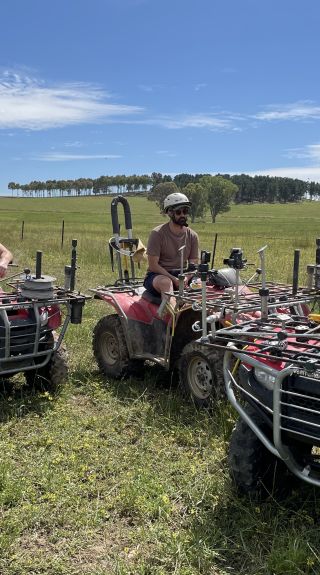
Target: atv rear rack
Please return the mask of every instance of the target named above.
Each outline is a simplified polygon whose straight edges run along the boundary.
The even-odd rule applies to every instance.
[[[82,320],[82,311],[86,300],[91,298],[74,290],[76,266],[76,252],[77,240],[72,240],[72,249],[71,266],[65,266],[65,287],[53,285],[55,278],[42,274],[41,268],[42,252],[36,252],[36,270],[34,275],[27,268],[14,282],[6,284],[11,288],[10,292],[0,291],[0,377],[5,377],[21,371],[27,371],[44,367],[59,348],[64,337],[69,323],[80,324]],[[55,333],[58,328],[60,333]]]
[[[45,366],[54,352],[58,349],[65,335],[69,323],[81,323],[82,308],[88,297],[78,293],[63,292],[60,288],[55,288],[53,297],[46,300],[26,300],[16,293],[3,293],[0,302],[0,373],[2,377],[22,370],[26,371]],[[60,327],[59,333],[48,347],[47,342],[54,327]],[[61,324],[61,307],[63,311],[63,320]]]

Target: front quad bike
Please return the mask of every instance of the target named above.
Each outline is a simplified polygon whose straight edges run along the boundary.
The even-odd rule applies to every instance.
[[[116,312],[100,319],[93,331],[93,351],[100,370],[106,377],[119,378],[142,372],[144,360],[152,361],[172,373],[177,367],[182,390],[200,407],[209,407],[214,400],[224,394],[224,383],[222,373],[223,349],[205,349],[196,342],[200,332],[205,336],[208,311],[213,313],[209,322],[211,330],[233,323],[242,321],[241,316],[247,310],[249,297],[253,316],[260,313],[260,303],[257,303],[257,291],[261,284],[254,284],[249,288],[240,281],[240,271],[247,266],[240,248],[235,248],[224,262],[228,267],[219,270],[209,269],[210,253],[201,251],[201,263],[190,286],[186,289],[184,282],[187,271],[181,254],[181,269],[176,271],[179,278],[179,290],[175,293],[176,305],[173,309],[169,304],[164,308],[160,298],[155,298],[143,288],[142,283],[135,275],[135,258],[142,242],[132,237],[132,226],[130,209],[126,198],[119,196],[112,201],[111,210],[114,237],[109,240],[110,252],[113,266],[114,254],[117,263],[119,276],[114,285],[99,286],[92,290],[97,298],[111,305]],[[289,287],[280,284],[271,288],[275,307],[279,305],[279,298],[282,298],[281,307],[288,304],[284,301]],[[127,237],[120,237],[120,229],[117,212],[118,203],[123,204]],[[261,275],[261,269],[256,272]]]
[[[67,352],[62,342],[69,323],[80,324],[82,319],[82,310],[87,297],[74,290],[76,265],[76,250],[77,240],[72,240],[72,250],[71,265],[65,267],[65,287],[58,287],[53,284],[55,278],[42,274],[41,268],[42,260],[42,252],[37,251],[36,260],[36,271],[33,275],[28,268],[14,281],[8,285],[12,291],[0,291],[0,378],[5,381],[15,374],[24,373],[27,385],[53,388],[65,381],[68,373],[67,358]]]
[[[262,497],[268,494],[290,489],[296,478],[320,487],[320,316],[311,313],[308,318],[273,314],[266,322],[254,320],[241,325],[217,330],[215,346],[221,338],[229,340],[224,360],[224,374],[228,398],[240,416],[232,434],[229,452],[229,465],[232,478],[240,492]],[[232,367],[230,361],[236,357],[239,366]]]

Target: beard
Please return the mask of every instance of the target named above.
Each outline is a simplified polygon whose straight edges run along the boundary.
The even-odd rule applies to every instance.
[[[177,218],[175,216],[174,223],[175,223],[180,226],[183,227],[183,226],[188,227],[187,218],[183,216],[181,216]]]

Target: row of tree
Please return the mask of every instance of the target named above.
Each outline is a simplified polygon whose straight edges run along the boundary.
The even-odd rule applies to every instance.
[[[154,172],[150,175],[133,175],[101,176],[97,179],[81,178],[74,180],[59,180],[33,181],[28,184],[21,184],[14,182],[8,183],[8,188],[14,194],[30,197],[39,197],[70,196],[132,193],[148,192],[161,183],[174,183],[179,189],[183,189],[189,184],[199,184],[203,177],[210,176],[210,174],[194,174],[182,173],[173,177]],[[267,202],[295,202],[305,198],[320,199],[320,183],[308,182],[297,179],[263,176],[251,176],[244,174],[237,175],[219,174],[217,175],[224,178],[237,186],[237,190],[234,195],[233,202],[238,203]]]
[[[152,176],[146,175],[134,175],[130,176],[120,175],[115,176],[101,176],[96,179],[81,178],[74,180],[60,180],[32,181],[28,184],[21,184],[14,182],[8,183],[8,189],[13,193],[27,197],[56,197],[88,195],[108,195],[116,193],[121,194],[123,193],[134,192],[138,193],[147,191],[153,184]]]

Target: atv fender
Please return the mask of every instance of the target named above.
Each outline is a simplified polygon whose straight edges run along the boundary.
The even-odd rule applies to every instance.
[[[105,293],[97,291],[95,297],[104,301],[112,306],[116,311],[120,317],[129,320],[133,320],[151,325],[154,319],[158,318],[157,314],[159,307],[158,305],[151,302],[132,292],[111,292]],[[170,315],[166,315],[162,319],[166,324],[170,323],[171,319]]]

